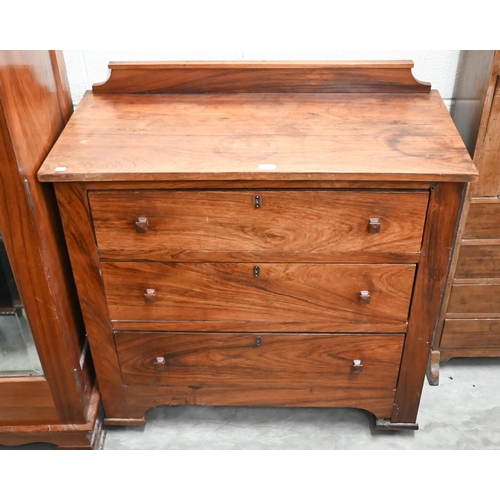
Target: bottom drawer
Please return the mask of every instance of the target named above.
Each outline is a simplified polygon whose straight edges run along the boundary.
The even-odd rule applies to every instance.
[[[500,319],[446,319],[440,346],[443,349],[489,349],[500,349]]]
[[[126,385],[163,385],[168,386],[248,388],[362,388],[395,389],[398,375],[404,339],[404,335],[289,334],[179,333],[149,333],[122,332],[114,334],[121,368],[122,381]]]

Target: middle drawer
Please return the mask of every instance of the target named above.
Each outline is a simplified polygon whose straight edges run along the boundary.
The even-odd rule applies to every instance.
[[[206,331],[349,332],[405,332],[416,265],[366,264],[255,263],[195,263],[101,262],[110,317],[115,330]]]

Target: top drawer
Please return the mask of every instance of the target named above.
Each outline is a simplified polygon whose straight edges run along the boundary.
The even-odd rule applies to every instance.
[[[256,253],[270,260],[294,259],[311,260],[330,259],[337,254],[344,254],[349,261],[362,257],[383,260],[382,255],[408,254],[406,261],[418,260],[428,200],[428,192],[322,191],[289,190],[285,191],[190,191],[145,190],[141,191],[97,191],[88,193],[99,251],[102,259],[131,260],[215,260],[223,256],[225,260],[233,258],[240,261],[253,260]]]

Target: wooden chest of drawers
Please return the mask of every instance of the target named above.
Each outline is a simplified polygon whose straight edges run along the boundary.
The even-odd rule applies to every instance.
[[[224,63],[146,64],[114,64],[111,79],[88,93],[39,173],[41,181],[54,182],[108,423],[123,424],[144,423],[147,409],[163,404],[313,406],[352,406],[373,412],[380,428],[415,428],[418,405],[465,187],[477,174],[438,94],[413,79],[410,63]]]
[[[441,312],[433,345],[432,361],[428,375],[430,384],[437,385],[439,381],[439,363],[455,357],[500,357],[500,51],[464,51],[463,65],[457,86],[457,93],[454,111],[454,120],[468,146],[480,175],[479,181],[470,187],[465,201]]]

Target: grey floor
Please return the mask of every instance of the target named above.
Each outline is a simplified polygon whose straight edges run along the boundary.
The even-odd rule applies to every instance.
[[[411,450],[500,449],[500,359],[455,359],[441,365],[440,386],[432,387],[425,382],[418,419],[420,430],[392,432],[373,430],[373,418],[364,411],[349,409],[189,407],[160,407],[148,411],[146,427],[107,427],[104,450],[349,450],[371,450],[404,449]],[[50,445],[34,444],[17,448],[24,449],[52,449]]]

